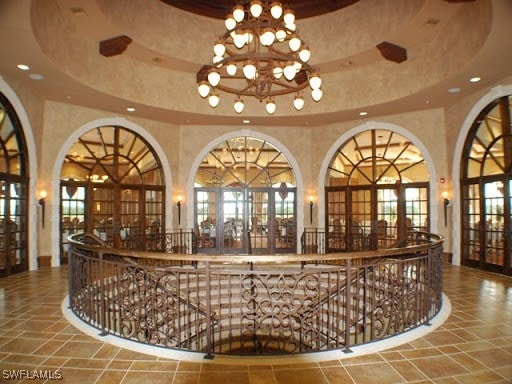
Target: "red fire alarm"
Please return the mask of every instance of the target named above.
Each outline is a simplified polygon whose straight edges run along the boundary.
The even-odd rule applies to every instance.
[[[444,184],[445,182],[445,178],[443,177],[441,178],[440,179],[440,183]]]

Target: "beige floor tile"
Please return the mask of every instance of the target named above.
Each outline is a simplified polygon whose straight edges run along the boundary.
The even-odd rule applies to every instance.
[[[452,312],[447,321],[431,333],[423,337],[376,354],[352,357],[344,354],[338,359],[300,364],[219,364],[214,361],[192,362],[161,358],[127,350],[107,344],[83,334],[64,319],[59,307],[67,291],[67,267],[44,269],[0,279],[0,289],[3,293],[0,303],[0,369],[61,369],[63,377],[60,383],[102,384],[151,383],[188,384],[301,384],[348,384],[425,383],[436,384],[511,383],[512,371],[512,279],[472,269],[447,265],[445,269],[444,289],[451,302]]]
[[[433,379],[445,377],[452,377],[470,372],[465,368],[452,359],[446,356],[435,356],[433,357],[414,359],[410,361],[429,378]]]
[[[276,382],[278,384],[287,384],[291,383],[296,384],[328,384],[327,380],[325,376],[320,368],[299,368],[301,369],[294,368],[296,369],[282,369],[274,371]]]
[[[351,365],[345,367],[350,376],[353,378],[355,383],[362,384],[386,384],[399,383],[403,381],[397,371],[392,368],[392,366],[385,362],[379,363]]]

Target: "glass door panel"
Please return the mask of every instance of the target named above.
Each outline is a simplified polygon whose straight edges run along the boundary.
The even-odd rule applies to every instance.
[[[274,193],[274,202],[275,222],[274,226],[275,230],[275,246],[276,252],[296,252],[296,231],[297,227],[296,220],[296,194],[295,190],[283,189]]]
[[[372,228],[371,201],[371,189],[352,189],[351,198],[351,213],[347,229],[347,238],[349,249],[355,251],[372,249],[372,233],[374,233],[374,229]]]
[[[463,188],[463,229],[462,240],[463,250],[462,254],[465,261],[478,267],[480,260],[480,212],[480,189],[479,184],[470,184],[467,188]]]
[[[481,236],[485,248],[484,257],[484,263],[501,266],[504,266],[504,249],[503,245],[504,239],[504,226],[503,222],[504,210],[503,183],[499,182],[484,183],[485,192],[485,224],[480,226],[484,233],[483,239]]]
[[[247,248],[245,232],[246,234],[246,223],[247,213],[246,209],[244,188],[230,188],[222,192],[222,206],[223,220],[219,228],[220,232],[219,241],[221,241],[220,248],[222,249],[221,253],[241,253],[241,250]]]
[[[3,270],[0,275],[8,274],[7,272],[15,273],[25,270],[27,265],[26,252],[26,237],[25,222],[26,212],[24,211],[25,203],[25,193],[22,189],[24,185],[14,182],[10,183],[2,182],[2,193],[0,197],[0,270]]]
[[[397,233],[396,226],[398,206],[397,197],[398,192],[396,188],[379,188],[377,191],[377,222],[376,226],[377,242],[377,248],[386,248],[392,245],[397,239]]]
[[[195,211],[196,219],[196,231],[198,238],[198,251],[201,253],[216,250],[217,244],[217,232],[216,228],[217,210],[217,190],[210,190],[200,189],[195,191],[196,195],[195,199],[196,203]]]
[[[428,206],[428,188],[424,187],[406,187],[405,190],[406,214],[406,230],[408,231],[412,230],[425,231],[429,231]]]
[[[114,239],[113,235],[114,223],[114,192],[113,188],[105,187],[94,187],[93,190],[92,219],[92,229],[94,234],[112,247]]]
[[[61,223],[60,228],[61,242],[61,263],[67,263],[69,246],[68,241],[68,237],[73,234],[82,233],[85,231],[85,222],[86,214],[85,210],[86,202],[86,189],[84,186],[70,185],[61,185]]]
[[[345,222],[346,214],[346,189],[340,190],[327,190],[327,217],[328,237],[327,241],[328,241],[329,252],[341,252],[346,250],[346,220]]]
[[[140,242],[142,241],[141,232],[141,226],[139,220],[141,215],[140,208],[140,191],[136,189],[124,189],[121,191],[120,204],[120,223],[119,234],[122,247],[129,249],[139,249],[141,245]]]
[[[253,191],[249,190],[249,212],[250,220],[248,224],[248,230],[250,243],[249,246],[253,253],[267,253],[270,245],[268,240],[269,238],[269,203],[268,199],[269,195],[267,191]]]

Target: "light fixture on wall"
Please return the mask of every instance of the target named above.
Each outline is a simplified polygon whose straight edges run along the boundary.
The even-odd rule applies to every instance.
[[[448,206],[450,205],[449,194],[447,191],[443,191],[442,194],[444,209],[444,217],[445,227],[447,226],[448,216]]]
[[[267,113],[272,114],[276,111],[276,96],[295,93],[293,104],[298,111],[304,107],[303,90],[309,86],[313,100],[318,101],[322,98],[321,81],[318,68],[308,64],[310,57],[309,45],[298,35],[294,12],[277,1],[263,0],[251,0],[247,8],[240,4],[249,2],[241,0],[226,17],[225,24],[227,31],[215,41],[213,64],[203,66],[197,74],[198,91],[202,98],[207,98],[211,107],[215,108],[220,102],[219,91],[235,95],[234,108],[238,114],[244,110],[244,97],[253,97],[264,103]]]
[[[313,209],[314,203],[314,196],[310,195],[309,198],[310,215],[310,224],[312,224]]]
[[[45,201],[47,196],[47,192],[44,190],[42,190],[39,192],[38,203],[41,207],[42,211],[41,212],[42,224],[42,228],[46,227],[45,226]]]
[[[180,194],[179,196],[178,194],[176,204],[178,215],[178,224],[180,227],[181,221],[181,207],[183,198]]]

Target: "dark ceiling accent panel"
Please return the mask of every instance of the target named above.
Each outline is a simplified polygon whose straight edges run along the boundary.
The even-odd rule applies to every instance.
[[[126,49],[128,45],[132,42],[131,38],[125,35],[123,35],[104,40],[99,43],[99,52],[104,56],[109,57],[123,53]]]
[[[407,60],[407,50],[404,48],[394,44],[387,42],[383,42],[379,44],[378,43],[377,47],[385,59],[398,63],[400,63]]]
[[[244,0],[240,1],[230,0],[160,0],[164,3],[196,14],[218,19],[225,19],[226,15],[231,12],[234,5],[238,3],[244,4],[248,4],[251,0]],[[324,14],[338,10],[358,2],[359,0],[282,0],[281,2],[285,8],[287,6],[293,10],[298,20],[310,17]]]

